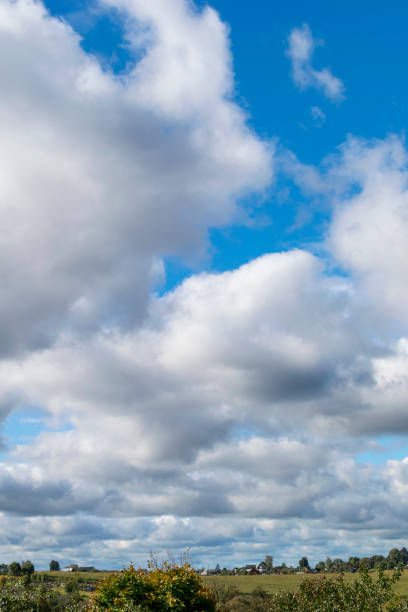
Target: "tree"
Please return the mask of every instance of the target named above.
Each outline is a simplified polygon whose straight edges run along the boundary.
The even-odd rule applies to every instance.
[[[60,566],[59,562],[55,560],[51,560],[50,565],[50,571],[60,571]]]
[[[305,555],[302,559],[299,560],[299,569],[302,570],[300,571],[309,569],[309,564],[308,559]]]
[[[401,563],[405,564],[405,566],[408,562],[408,552],[406,548],[404,546],[400,551],[400,557]]]
[[[147,574],[131,566],[120,573],[106,578],[97,588],[92,598],[89,610],[97,612],[107,611],[116,612],[127,610],[135,610],[168,612],[184,610],[190,612],[215,612],[215,599],[213,595],[191,568],[186,564],[180,567],[166,563],[160,568],[154,568]]]
[[[265,559],[266,571],[267,573],[271,573],[273,570],[273,560],[272,556],[268,555],[266,555]]]
[[[360,567],[364,567],[368,569],[373,569],[374,567],[374,563],[371,557],[362,557],[360,560]]]
[[[388,569],[392,569],[398,566],[401,562],[402,561],[400,552],[397,548],[393,548],[389,553],[387,559],[387,561]]]
[[[316,564],[315,569],[320,572],[325,570],[325,563],[322,561],[321,561]]]
[[[21,570],[22,574],[26,576],[31,577],[35,570],[33,563],[29,560],[27,560],[22,562],[21,566]]]
[[[19,563],[15,561],[8,566],[8,573],[12,576],[20,576],[22,573],[22,569],[20,563]]]
[[[352,568],[358,568],[360,564],[360,558],[356,556],[351,556],[350,558],[349,556],[348,562]]]
[[[327,557],[325,563],[325,567],[327,571],[331,571],[333,566],[333,562],[331,558],[329,557]]]
[[[3,575],[8,573],[8,565],[3,563],[1,564],[0,565],[0,574],[4,574]]]
[[[332,569],[336,572],[341,571],[344,569],[344,565],[345,565],[342,559],[341,558],[337,558],[333,560],[332,565]]]

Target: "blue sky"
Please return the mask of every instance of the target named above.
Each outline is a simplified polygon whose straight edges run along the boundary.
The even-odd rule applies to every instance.
[[[281,6],[261,0],[247,4],[218,0],[208,4],[184,0],[4,1],[0,2],[0,45],[2,92],[0,103],[0,213],[4,230],[0,250],[3,291],[0,312],[0,406],[2,450],[0,468],[0,556],[5,562],[28,557],[44,568],[51,559],[118,568],[132,560],[143,565],[151,550],[178,552],[190,547],[194,564],[232,566],[261,560],[267,554],[290,565],[306,554],[313,563],[328,557],[383,553],[406,544],[408,340],[406,264],[408,260],[408,157],[405,140],[407,110],[405,6],[363,2],[291,2]]]
[[[403,23],[406,11],[402,4],[391,12],[383,3],[361,2],[357,11],[354,2],[314,2],[307,6],[302,2],[291,2],[277,10],[273,3],[256,1],[251,8],[231,2],[218,1],[211,4],[229,27],[235,77],[235,100],[246,110],[249,125],[263,138],[269,140],[278,139],[281,146],[295,152],[303,163],[318,165],[352,134],[366,139],[385,138],[389,133],[405,134],[408,103],[408,94],[401,72],[406,52],[405,30],[396,26]],[[262,218],[253,222],[249,228],[238,224],[213,231],[210,240],[212,258],[204,265],[219,271],[235,267],[265,252],[307,245],[311,248],[321,236],[327,216],[321,213],[295,226],[299,206],[304,199],[290,184],[292,191],[289,197],[272,192],[267,194],[262,211]],[[50,1],[44,3],[54,15],[65,17],[82,36],[82,46],[87,52],[99,54],[116,73],[126,70],[126,63],[133,60],[123,41],[123,21],[119,15],[107,15],[85,0],[74,2]],[[300,93],[290,76],[290,61],[285,54],[289,32],[305,23],[309,25],[318,44],[314,56],[315,68],[330,67],[335,75],[339,73],[346,89],[346,100],[334,103],[313,87]],[[312,109],[318,107],[325,115],[324,124],[313,117]],[[189,272],[182,267],[169,286]],[[285,177],[279,184],[283,191],[288,185]],[[197,1],[196,6],[202,9],[207,3]],[[279,214],[275,215],[277,198],[280,204]],[[172,270],[175,262],[170,260],[169,265]],[[89,6],[94,7],[90,18]]]
[[[307,6],[302,2],[291,2],[277,10],[273,3],[258,1],[251,8],[231,2],[215,2],[211,4],[230,28],[230,39],[235,77],[235,99],[246,111],[249,123],[262,138],[279,141],[280,146],[293,151],[303,163],[318,165],[342,143],[349,134],[369,139],[384,138],[390,133],[405,134],[408,103],[408,93],[401,72],[406,52],[405,28],[396,26],[404,23],[406,11],[402,4],[392,12],[383,3],[361,2],[357,11],[354,2],[314,2]],[[310,249],[321,238],[328,211],[319,211],[308,220],[295,225],[300,204],[305,201],[301,194],[283,176],[278,183],[282,190],[291,189],[289,198],[273,189],[267,196],[259,219],[246,228],[239,224],[212,231],[210,242],[211,258],[203,265],[219,271],[236,267],[265,252],[307,245]],[[121,17],[113,19],[102,12],[89,19],[89,2],[66,3],[49,1],[45,4],[56,15],[63,15],[83,36],[82,45],[88,52],[101,54],[117,73],[123,71],[127,61],[133,61],[123,43]],[[330,67],[335,75],[340,75],[346,89],[346,100],[334,103],[314,88],[299,92],[290,75],[290,61],[285,54],[289,32],[305,23],[309,24],[315,39],[321,42],[313,55],[316,68]],[[169,288],[189,271],[169,260]],[[325,114],[324,124],[313,118],[312,109],[317,107]],[[208,3],[198,2],[196,6],[202,8]],[[276,215],[277,199],[280,211]]]

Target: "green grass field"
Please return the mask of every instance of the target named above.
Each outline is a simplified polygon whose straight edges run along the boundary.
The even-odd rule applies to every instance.
[[[64,592],[66,582],[73,580],[78,583],[79,594],[86,599],[90,598],[93,593],[86,589],[87,585],[95,588],[97,584],[111,574],[108,572],[65,572],[57,571],[51,572],[46,571],[42,572],[35,572],[35,576],[34,579],[37,584],[41,584],[42,579],[47,586],[53,590],[62,593]]]
[[[111,574],[108,572],[70,572],[54,571],[52,572],[46,571],[42,572],[35,572],[35,576],[40,576],[44,575],[45,579],[66,581],[70,578],[78,579],[80,581],[98,582],[102,580]]]
[[[319,577],[319,575],[258,575],[254,576],[212,576],[203,578],[204,582],[209,585],[215,582],[222,583],[227,585],[236,586],[241,593],[251,593],[256,587],[261,587],[266,591],[270,593],[275,593],[279,591],[295,591],[299,586],[303,579],[308,579],[313,580]],[[403,596],[408,598],[408,572],[406,569],[402,575],[394,590]],[[345,573],[345,581],[353,581],[359,574]],[[323,574],[329,577],[335,577],[337,574]],[[387,575],[393,572],[386,572]],[[377,574],[373,572],[374,577]]]
[[[303,580],[314,580],[319,578],[319,575],[257,575],[255,576],[217,576],[203,577],[203,582],[211,586],[211,583],[221,583],[227,585],[235,586],[241,593],[246,594],[250,593],[258,587],[262,587],[267,593],[275,593],[279,591],[295,591],[299,586]],[[96,586],[96,584],[111,574],[103,572],[36,572],[37,576],[43,575],[46,581],[50,580],[56,585],[52,587],[58,590],[63,590],[62,584],[71,578],[78,580],[78,584],[81,594],[87,598],[92,594],[84,591],[85,584]],[[408,598],[408,570],[405,570],[398,582],[393,589],[403,597]],[[347,582],[355,579],[359,574],[345,573],[345,579]],[[337,574],[323,574],[328,577],[335,577]],[[373,571],[373,577],[377,576]],[[386,574],[391,574],[391,572],[386,572]]]

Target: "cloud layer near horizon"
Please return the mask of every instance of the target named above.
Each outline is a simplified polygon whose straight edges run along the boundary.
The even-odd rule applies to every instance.
[[[22,407],[42,408],[53,431],[44,431],[28,444],[12,447],[0,466],[1,555],[6,562],[21,554],[46,561],[57,552],[67,559],[120,564],[131,559],[143,561],[150,550],[193,547],[200,560],[223,554],[227,563],[271,548],[290,562],[303,551],[323,557],[330,550],[374,550],[403,539],[406,528],[407,461],[389,461],[379,468],[355,460],[356,454],[378,447],[377,435],[408,433],[406,404],[408,348],[405,304],[406,282],[401,264],[408,255],[406,150],[398,138],[369,143],[352,138],[320,168],[307,168],[289,154],[284,171],[311,197],[324,197],[334,207],[325,247],[349,275],[329,274],[324,260],[302,249],[266,255],[230,272],[193,275],[161,298],[151,292],[166,255],[190,256],[204,253],[208,228],[237,221],[243,196],[268,190],[273,176],[274,149],[248,129],[243,111],[233,101],[233,76],[227,29],[213,10],[196,11],[186,2],[123,0],[103,3],[119,11],[130,47],[139,61],[121,78],[106,71],[81,48],[79,38],[67,24],[50,17],[41,5],[28,0],[4,1],[0,8],[0,52],[14,61],[0,63],[4,91],[0,103],[0,210],[3,226],[0,254],[2,281],[0,386],[2,419]],[[352,549],[344,546],[345,535],[353,534]]]

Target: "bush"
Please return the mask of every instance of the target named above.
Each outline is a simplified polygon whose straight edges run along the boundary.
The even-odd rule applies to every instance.
[[[201,581],[187,563],[179,567],[165,562],[162,568],[156,567],[147,574],[131,566],[120,573],[106,578],[97,588],[91,600],[90,610],[97,612],[108,610],[112,612],[135,611],[146,612],[150,611],[165,612],[175,611],[180,612],[215,612],[215,599],[210,590],[203,585]]]
[[[73,593],[79,591],[79,587],[78,580],[74,578],[69,578],[65,584],[64,589],[66,593]]]
[[[43,585],[36,587],[31,583],[28,584],[24,578],[5,578],[0,584],[0,608],[1,612],[76,612],[85,611],[86,607],[81,601],[79,596],[71,596],[52,591],[47,592]]]
[[[370,575],[367,569],[362,569],[359,575],[350,583],[346,583],[343,575],[339,575],[334,578],[319,577],[318,579],[305,579],[296,593],[281,592],[274,595],[269,595],[260,588],[255,588],[251,595],[238,594],[222,585],[216,585],[213,590],[217,600],[216,612],[386,612],[408,612],[408,604],[393,593],[393,586],[399,579],[401,573],[398,569],[389,577],[385,575],[384,571],[380,570],[377,577]]]
[[[280,593],[272,597],[268,612],[382,612],[386,609],[390,612],[408,611],[407,603],[401,601],[399,597],[393,593],[393,584],[399,580],[401,574],[400,570],[395,570],[391,577],[387,577],[381,568],[376,579],[369,574],[367,569],[362,568],[358,577],[350,583],[345,582],[343,574],[329,579],[322,577],[316,580],[304,580],[296,593]]]

